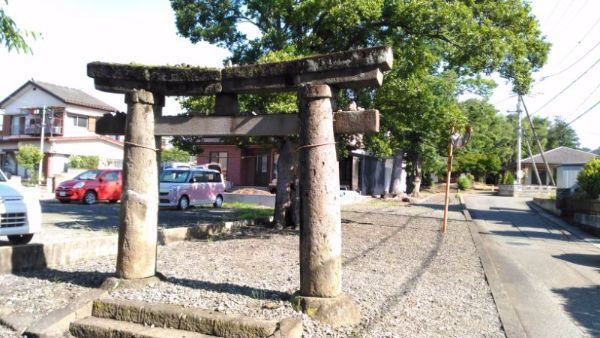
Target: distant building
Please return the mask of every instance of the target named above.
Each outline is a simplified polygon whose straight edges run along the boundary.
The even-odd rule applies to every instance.
[[[118,139],[95,134],[95,123],[103,114],[116,111],[116,109],[80,90],[42,82],[30,80],[0,102],[0,109],[4,111],[0,117],[1,123],[0,150],[0,165],[4,171],[14,174],[23,175],[25,170],[17,165],[15,155],[21,145],[29,144],[39,147],[42,130],[42,117],[45,116],[43,173],[44,177],[52,177],[66,170],[70,155],[92,155],[99,156],[102,167],[122,167],[123,152],[123,143]]]
[[[599,155],[567,147],[559,147],[554,149],[544,152],[544,156],[548,162],[558,189],[570,189],[577,183],[577,175],[585,163]],[[522,166],[525,173],[523,185],[537,185],[538,181],[533,170],[534,163],[538,170],[542,185],[550,185],[551,181],[541,155],[538,154],[522,160]]]
[[[202,144],[203,153],[197,156],[197,164],[215,163],[219,163],[225,176],[227,181],[231,182],[235,186],[261,186],[266,187],[272,182],[276,175],[276,165],[278,156],[273,145],[251,145],[241,148],[235,145],[223,143],[219,138],[205,138]]]

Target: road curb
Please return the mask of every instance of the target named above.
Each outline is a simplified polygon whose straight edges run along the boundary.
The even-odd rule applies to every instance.
[[[539,215],[552,223],[568,232],[573,236],[577,238],[582,241],[595,246],[595,247],[600,248],[600,239],[590,235],[588,235],[580,229],[576,227],[549,213],[538,205],[533,202],[530,202],[526,204],[532,209]]]
[[[467,207],[463,196],[459,194],[459,200],[462,207],[464,216],[469,223],[469,228],[473,241],[478,252],[485,276],[491,291],[505,333],[508,338],[514,338],[527,337],[524,329],[513,306],[508,297],[495,265],[492,260],[487,250],[479,233],[479,220],[473,220]]]

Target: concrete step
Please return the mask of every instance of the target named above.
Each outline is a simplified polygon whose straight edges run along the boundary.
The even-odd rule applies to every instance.
[[[202,309],[188,308],[170,304],[155,304],[137,301],[104,299],[94,301],[92,312],[94,317],[164,328],[170,328],[221,337],[288,337],[293,338],[302,336],[302,322],[300,317],[286,318],[279,322],[272,320],[258,319],[246,316],[226,314]]]
[[[111,319],[91,317],[87,317],[70,323],[70,334],[75,337],[98,338],[110,337],[129,338],[152,338],[175,337],[197,338],[210,337],[214,337],[199,333],[180,330],[146,326],[129,322],[118,321]]]

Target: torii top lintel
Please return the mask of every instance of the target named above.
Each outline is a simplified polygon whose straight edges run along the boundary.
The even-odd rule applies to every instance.
[[[357,88],[382,85],[383,71],[391,70],[393,60],[391,47],[382,46],[322,55],[282,62],[239,66],[220,69],[186,66],[150,66],[130,64],[118,64],[99,62],[89,63],[87,67],[88,76],[94,78],[96,89],[116,93],[125,93],[133,89],[141,89],[168,96],[188,96],[245,93],[263,93],[285,91],[293,91],[304,85],[326,84],[341,88]]]

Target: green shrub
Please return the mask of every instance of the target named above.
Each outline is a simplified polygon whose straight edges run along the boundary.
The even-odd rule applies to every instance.
[[[99,164],[99,156],[73,155],[69,156],[69,167],[75,169],[94,169],[98,168]]]
[[[471,182],[467,176],[460,176],[457,181],[458,189],[461,190],[465,190],[470,188],[471,186]]]
[[[472,183],[476,181],[475,176],[473,174],[469,173],[468,172],[465,176],[469,179],[470,183]]]
[[[29,145],[21,145],[18,149],[16,156],[17,163],[29,171],[33,171],[39,164],[41,160],[43,155],[39,148],[35,146]]]
[[[600,158],[595,158],[586,163],[583,168],[579,173],[577,178],[579,187],[588,194],[594,199],[598,199],[600,195]]]
[[[515,179],[511,172],[509,171],[507,171],[504,176],[502,184],[509,185],[510,185],[514,184],[515,180]]]

